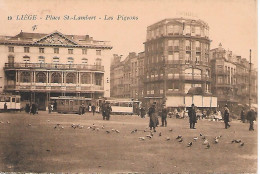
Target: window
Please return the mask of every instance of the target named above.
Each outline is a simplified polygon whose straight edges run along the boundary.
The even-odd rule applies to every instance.
[[[190,40],[186,40],[185,43],[186,46],[186,50],[191,50],[191,44]]]
[[[82,50],[82,54],[87,54],[87,49],[85,48],[83,49]]]
[[[9,52],[14,52],[14,47],[8,47]]]
[[[175,52],[174,55],[174,60],[179,60],[179,52]]]
[[[29,53],[29,47],[24,47],[24,51],[25,53]]]
[[[84,84],[91,84],[91,74],[89,73],[83,73],[81,76],[81,83]]]
[[[54,48],[54,52],[55,54],[59,54],[59,48]]]
[[[30,57],[28,56],[24,56],[23,58],[23,62],[26,63],[30,62]]]
[[[168,40],[168,46],[173,46],[173,40]]]
[[[59,57],[53,57],[53,63],[59,63]]]
[[[82,58],[82,64],[88,64],[88,59],[86,58]]]
[[[196,51],[200,51],[201,50],[201,46],[199,41],[196,41],[195,45],[196,43]]]
[[[198,37],[199,36],[201,35],[201,31],[199,26],[196,26],[195,29],[195,33]]]
[[[31,81],[31,76],[30,72],[22,72],[20,77],[20,81],[24,83],[30,83]]]
[[[177,25],[175,25],[173,29],[174,30],[174,34],[179,34],[179,28],[181,28]]]
[[[179,48],[179,40],[174,40],[174,50],[178,50]]]
[[[38,57],[38,62],[41,63],[45,63],[45,57],[41,56]]]
[[[8,63],[12,63],[13,65],[14,61],[14,56],[13,55],[9,55],[8,58]]]
[[[167,34],[169,35],[173,35],[173,25],[168,25],[167,28]]]
[[[68,54],[73,54],[73,49],[68,49]]]
[[[195,63],[200,63],[201,61],[201,54],[200,53],[196,53],[196,58]]]
[[[71,64],[72,62],[73,64],[74,60],[72,57],[68,57],[68,58],[67,62]]]
[[[190,53],[186,53],[185,58],[185,63],[186,63],[190,62],[191,58],[191,54]]]
[[[61,74],[57,72],[54,72],[51,77],[51,83],[61,83],[62,78],[61,80]]]
[[[101,55],[101,50],[96,50],[96,55]]]
[[[96,65],[101,66],[101,60],[102,59],[98,58],[96,60]]]
[[[44,72],[40,72],[36,74],[36,82],[39,83],[46,83],[46,74]]]
[[[39,53],[44,53],[44,48],[39,48]]]
[[[219,84],[223,83],[223,77],[221,76],[220,75],[217,79],[217,83],[221,83]]]
[[[186,35],[190,35],[191,32],[190,27],[188,24],[186,27],[185,25],[185,31]]]
[[[75,84],[76,82],[76,75],[73,73],[68,73],[66,76],[66,83],[70,83]]]
[[[96,73],[95,76],[95,85],[97,85],[101,86],[102,84],[102,74],[98,73]]]

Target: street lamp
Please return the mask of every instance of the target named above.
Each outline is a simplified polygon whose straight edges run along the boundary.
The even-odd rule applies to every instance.
[[[163,102],[166,102],[166,62],[164,54],[162,57],[163,59],[163,63],[164,77],[164,91]]]
[[[251,108],[251,70],[252,66],[251,59],[251,48],[250,51],[250,56],[249,69],[249,108]]]

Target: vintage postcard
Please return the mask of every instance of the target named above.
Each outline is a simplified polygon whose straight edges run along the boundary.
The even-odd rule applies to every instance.
[[[185,173],[257,173],[258,121],[258,93],[257,0],[251,0],[111,0],[19,0],[0,0],[0,156],[0,172],[5,173]]]

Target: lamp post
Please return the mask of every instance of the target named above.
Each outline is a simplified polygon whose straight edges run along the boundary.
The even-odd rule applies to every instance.
[[[250,51],[250,56],[249,69],[249,106],[251,109],[251,70],[252,66],[251,59],[251,48]]]
[[[163,59],[163,63],[164,77],[164,92],[163,95],[164,93],[163,98],[163,102],[166,102],[166,62],[164,54],[162,57]]]

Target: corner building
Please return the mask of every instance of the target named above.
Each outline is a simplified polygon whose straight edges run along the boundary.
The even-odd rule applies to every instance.
[[[147,36],[145,44],[144,42],[145,48],[145,74],[144,81],[145,97],[149,104],[155,101],[161,104],[167,100],[171,100],[171,103],[175,106],[189,106],[185,101],[184,97],[188,95],[192,88],[201,88],[202,90],[201,96],[211,95],[210,91],[211,87],[210,78],[209,53],[210,45],[209,32],[209,28],[208,24],[201,20],[196,20],[181,18],[174,18],[170,19],[165,19],[147,27]]]
[[[4,84],[3,92],[21,95],[21,100],[22,106],[28,102],[36,102],[41,110],[45,110],[51,97],[64,96],[79,96],[93,99],[110,95],[110,87],[108,83],[110,75],[109,63],[111,46],[110,46],[109,42],[93,40],[93,38],[88,35],[65,35],[57,31],[47,34],[21,32],[15,36],[8,36],[0,37],[0,53],[2,59],[0,65],[1,69],[0,74],[3,78],[0,78],[2,84]]]

